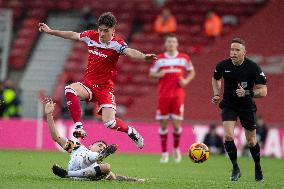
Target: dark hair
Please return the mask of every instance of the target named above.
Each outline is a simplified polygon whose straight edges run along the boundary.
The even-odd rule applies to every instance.
[[[242,39],[238,37],[234,38],[233,38],[231,42],[232,43],[238,43],[243,45],[244,47],[245,45],[245,41]]]
[[[166,40],[168,38],[177,38],[177,36],[173,33],[169,33],[165,35],[164,39]]]
[[[99,26],[104,25],[110,28],[114,27],[116,25],[117,21],[114,15],[110,12],[106,12],[104,13],[100,16],[98,20],[98,24]]]
[[[96,143],[99,143],[100,142],[106,145],[107,147],[108,145],[105,141],[101,140],[96,140],[98,141],[93,142],[92,146],[93,145]]]

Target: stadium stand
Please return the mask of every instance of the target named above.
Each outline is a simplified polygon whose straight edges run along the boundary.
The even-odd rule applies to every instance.
[[[218,116],[208,113],[209,110],[217,112],[210,107],[203,108],[203,104],[207,104],[208,97],[211,93],[209,87],[204,90],[204,94],[192,89],[200,89],[201,86],[208,85],[208,79],[203,79],[202,75],[210,76],[210,70],[214,62],[207,63],[202,57],[207,57],[221,41],[227,41],[231,36],[236,35],[235,30],[244,27],[248,20],[266,5],[267,1],[247,0],[248,1],[230,0],[226,0],[202,1],[202,7],[199,0],[188,1],[180,0],[170,0],[164,5],[170,8],[178,21],[177,34],[180,40],[180,50],[189,53],[197,70],[197,78],[189,87],[188,103],[190,104],[190,110],[187,110],[186,117],[191,120],[215,120]],[[43,1],[38,0],[34,1],[30,0],[25,1],[13,0],[10,1],[0,0],[0,7],[8,7],[12,8],[15,14],[14,23],[17,23],[16,34],[12,44],[12,49],[9,63],[11,69],[24,69],[28,58],[33,50],[35,40],[38,35],[36,24],[40,21],[45,20],[48,13],[52,10],[68,11],[73,10],[80,11],[86,4],[90,5],[97,15],[107,11],[111,11],[116,15],[119,22],[117,30],[117,34],[125,39],[129,39],[129,46],[145,52],[159,53],[163,51],[163,39],[158,35],[153,33],[153,22],[161,9],[155,6],[152,0],[137,0],[131,1],[119,0],[106,3],[102,0],[93,1],[87,0],[68,1],[68,0],[57,1],[53,0]],[[156,88],[155,81],[149,80],[147,76],[151,64],[134,62],[122,56],[118,63],[118,73],[116,91],[117,104],[129,108],[126,112],[126,116],[131,119],[141,119],[152,120],[154,115],[155,95]],[[83,43],[75,41],[67,58],[62,72],[58,76],[52,94],[57,102],[63,102],[63,89],[67,82],[80,80],[86,65],[87,52]],[[219,41],[213,43],[203,36],[203,22],[207,11],[213,8],[220,16],[233,15],[238,24],[224,24],[223,35]],[[141,31],[133,34],[131,26],[133,26],[138,19],[143,23]],[[140,107],[142,102],[146,102],[146,104],[151,104],[151,110],[142,112]],[[23,13],[23,8],[28,10],[26,14]],[[208,66],[204,72],[204,65]],[[208,112],[204,112],[205,108]]]

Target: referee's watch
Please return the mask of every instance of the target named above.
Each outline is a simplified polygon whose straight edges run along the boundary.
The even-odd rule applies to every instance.
[[[252,97],[254,97],[254,91],[252,90],[246,90],[245,92],[245,96]]]

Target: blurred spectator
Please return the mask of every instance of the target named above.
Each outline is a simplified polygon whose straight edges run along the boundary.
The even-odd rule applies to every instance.
[[[20,100],[20,92],[15,86],[11,79],[7,79],[4,83],[4,88],[2,94],[3,102],[2,102],[4,105],[2,117],[8,118],[11,117],[20,117],[20,110],[19,106],[21,101]]]
[[[175,33],[177,29],[177,25],[175,16],[171,14],[170,10],[168,8],[164,8],[166,9],[163,9],[161,14],[156,18],[154,25],[154,31],[157,33],[162,34]]]
[[[0,82],[0,117],[3,117],[4,112],[5,108],[4,100],[3,95],[4,87],[4,83],[2,82]]]
[[[160,7],[164,6],[167,1],[168,0],[155,0],[153,1],[155,5],[155,6],[159,8]]]
[[[222,137],[217,134],[216,130],[216,126],[215,124],[211,124],[209,130],[209,131],[206,135],[204,139],[204,144],[205,144],[209,147],[210,151],[210,153],[215,154],[224,154],[224,147]]]
[[[82,11],[82,15],[83,13],[82,18],[83,18],[82,25],[83,30],[87,30],[96,29],[98,25],[98,23],[97,19],[95,15],[95,11],[91,9],[91,7],[87,5],[85,6],[84,7]]]
[[[266,139],[268,131],[268,128],[266,124],[263,116],[259,115],[258,115],[256,119],[256,137],[257,141],[259,144],[260,148],[262,148],[264,146]],[[243,155],[250,155],[249,146],[246,144],[243,148]]]
[[[265,144],[266,138],[268,131],[268,129],[264,119],[263,116],[259,115],[257,116],[256,127],[256,138],[261,148]]]
[[[211,10],[209,11],[208,11],[204,25],[204,29],[205,33],[206,36],[211,39],[215,39],[221,35],[222,29],[222,21],[220,17],[212,10]]]
[[[237,26],[239,22],[237,17],[236,16],[231,14],[226,14],[228,15],[223,15],[222,18],[222,24],[225,25]]]

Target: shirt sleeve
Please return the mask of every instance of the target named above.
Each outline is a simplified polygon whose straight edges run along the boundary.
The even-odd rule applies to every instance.
[[[128,49],[128,46],[124,40],[120,39],[121,40],[117,40],[114,48],[117,52],[117,53],[121,54],[125,54],[123,52],[127,47]]]
[[[258,65],[256,65],[256,69],[254,70],[256,70],[255,75],[255,84],[261,84],[266,85],[267,79],[264,73]]]
[[[93,33],[93,31],[92,30],[89,30],[79,33],[79,40],[84,42],[88,44],[89,40],[90,42],[90,37]]]
[[[157,73],[158,72],[160,68],[158,62],[160,60],[158,60],[154,61],[154,62],[151,68],[150,67],[150,72],[153,73]]]
[[[190,71],[194,69],[192,62],[189,56],[186,56],[185,70],[186,69],[188,71]]]
[[[221,67],[223,67],[221,63],[220,64],[219,62],[215,68],[214,73],[213,75],[214,79],[219,80],[222,78],[223,74],[223,68]]]
[[[99,154],[98,152],[91,152],[91,151],[87,153],[86,156],[86,162],[90,164],[95,162],[96,159]]]

